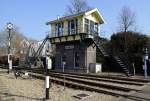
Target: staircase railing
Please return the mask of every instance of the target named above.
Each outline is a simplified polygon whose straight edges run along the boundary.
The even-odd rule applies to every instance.
[[[121,59],[120,57],[122,56],[118,56],[111,54],[113,53],[110,53],[107,51],[102,47],[102,43],[100,37],[98,36],[94,36],[94,39],[93,40],[98,49],[100,50],[104,57],[109,57],[117,62],[117,63],[123,70],[127,76],[131,76],[129,69],[129,67],[127,63],[128,62],[121,61],[123,60],[123,56]]]

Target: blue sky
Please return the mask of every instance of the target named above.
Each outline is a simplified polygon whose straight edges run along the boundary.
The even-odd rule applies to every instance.
[[[35,39],[40,40],[44,38],[46,34],[46,32],[50,30],[50,26],[46,26],[45,23],[50,20],[56,19],[58,15],[61,16],[64,14],[67,5],[69,4],[70,0],[0,0],[0,30],[3,30],[5,27],[7,22],[11,22],[20,28],[20,31],[24,33],[27,37],[30,37]],[[150,35],[150,8],[149,3],[150,5],[150,0],[87,0],[87,1],[91,7],[94,7],[99,9],[101,13],[105,20],[106,20],[107,24],[102,25],[102,28],[101,28],[104,33],[101,35],[108,38],[112,35],[112,33],[117,31],[118,21],[118,17],[121,10],[123,6],[126,6],[130,8],[136,15],[137,32],[138,31],[142,32],[148,35]]]

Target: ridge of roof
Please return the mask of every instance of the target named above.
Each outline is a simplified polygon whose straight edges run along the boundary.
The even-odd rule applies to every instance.
[[[47,24],[45,25],[48,25],[52,23],[58,22],[59,21],[63,21],[63,20],[75,17],[84,15],[88,14],[92,12],[95,12],[96,11],[100,17],[100,18],[102,21],[101,25],[102,23],[106,23],[101,14],[97,8],[93,8],[95,9],[92,9],[80,12],[79,13],[66,16],[62,17],[58,19],[53,20],[45,23]]]
[[[95,7],[94,9],[92,9],[84,11],[78,13],[65,16],[58,19],[53,20],[46,23],[46,25],[47,25],[54,22],[63,20],[68,18],[72,18],[72,17],[84,15],[85,13],[93,10],[96,9]]]

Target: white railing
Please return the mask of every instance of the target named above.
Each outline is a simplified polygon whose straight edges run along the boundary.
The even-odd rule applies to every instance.
[[[98,35],[98,32],[93,31],[89,30],[90,31],[84,30],[83,32],[83,29],[79,29],[75,30],[77,29],[72,29],[71,31],[70,29],[70,33],[67,29],[67,31],[64,31],[58,35],[59,34],[53,33],[49,34],[49,37],[52,38],[64,36],[74,35],[83,33],[89,35],[89,37],[93,36]]]

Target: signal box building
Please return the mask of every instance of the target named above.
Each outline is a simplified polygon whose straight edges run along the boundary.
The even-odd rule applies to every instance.
[[[50,38],[51,44],[55,46],[55,56],[54,69],[57,70],[63,70],[63,62],[65,71],[78,72],[88,72],[90,64],[95,63],[96,63],[96,47],[94,47],[94,45],[93,41],[95,36],[100,35],[98,34],[100,31],[100,25],[103,24],[104,24],[104,20],[97,8],[88,11],[68,16],[62,17],[63,18],[58,18],[55,20],[47,22],[48,23],[46,24],[51,26],[51,31]]]

